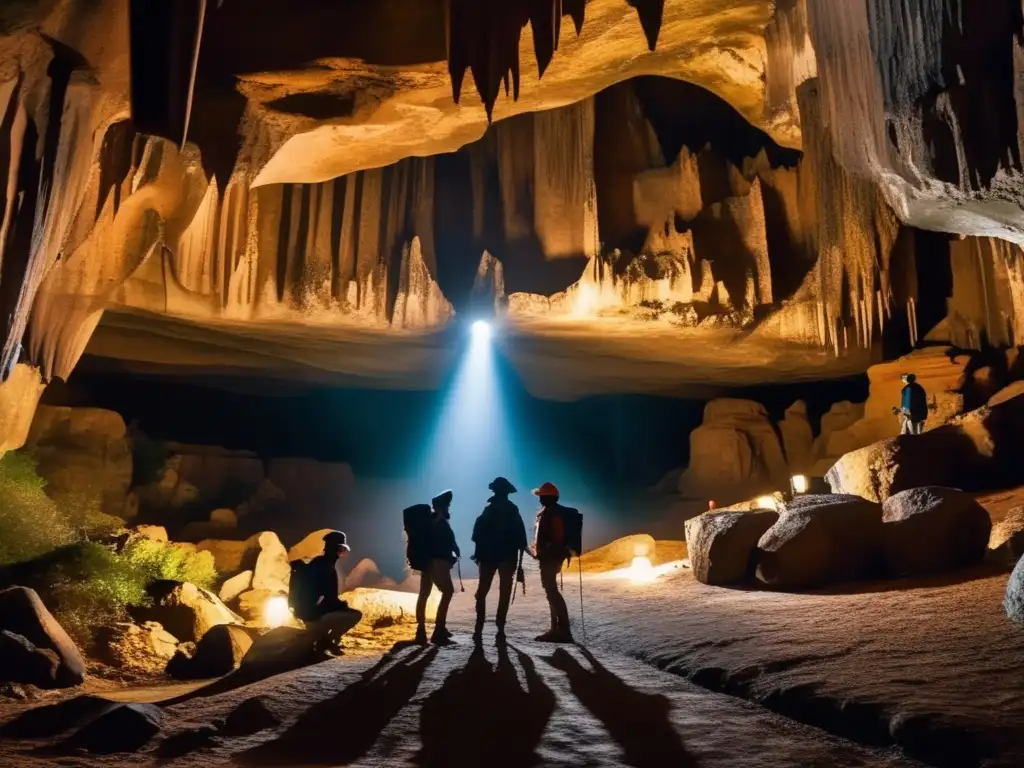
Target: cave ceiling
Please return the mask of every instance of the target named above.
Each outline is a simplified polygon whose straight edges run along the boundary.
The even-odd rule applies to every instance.
[[[959,0],[398,0],[250,0],[10,0],[0,8],[0,161],[7,182],[0,236],[0,363],[6,376],[16,363],[37,368],[44,380],[67,378],[79,363],[191,377],[255,375],[347,386],[437,387],[458,360],[466,318],[495,317],[503,328],[496,343],[530,390],[553,398],[619,391],[697,395],[725,387],[844,376],[924,339],[979,345],[1018,345],[1024,337],[1024,192],[1021,169],[1024,104],[1024,15],[1020,0],[992,0],[985,8]]]

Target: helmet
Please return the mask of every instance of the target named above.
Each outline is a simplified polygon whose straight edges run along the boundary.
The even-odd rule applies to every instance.
[[[538,488],[533,491],[534,495],[541,497],[553,497],[557,498],[560,496],[558,488],[552,482],[545,482]]]
[[[345,533],[337,530],[332,530],[324,535],[323,540],[325,544],[325,548],[336,547],[350,552],[350,548],[347,544],[347,537]]]
[[[492,491],[496,493],[512,494],[517,492],[517,490],[511,482],[505,478],[499,476],[494,481],[489,484],[488,488]]]
[[[432,507],[445,506],[449,506],[453,498],[453,492],[450,490],[446,490],[435,496],[431,501]]]

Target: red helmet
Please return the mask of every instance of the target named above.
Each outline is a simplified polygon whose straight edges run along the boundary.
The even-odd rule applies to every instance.
[[[545,482],[538,488],[533,491],[534,495],[541,497],[548,496],[558,498],[560,495],[557,487],[552,482]]]

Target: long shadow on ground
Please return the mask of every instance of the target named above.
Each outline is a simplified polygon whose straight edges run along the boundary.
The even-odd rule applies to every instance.
[[[541,763],[536,750],[555,707],[555,696],[538,675],[532,658],[513,648],[525,676],[525,689],[521,684],[507,647],[499,643],[496,666],[488,661],[481,646],[476,646],[465,667],[450,674],[441,687],[427,698],[422,708],[421,723],[422,750],[416,756],[416,764],[433,768],[456,766],[527,767]]]
[[[365,673],[360,680],[345,688],[336,696],[313,706],[279,737],[244,754],[242,758],[246,763],[277,766],[293,764],[314,765],[346,765],[356,761],[371,749],[386,726],[414,696],[427,668],[436,655],[437,648],[426,650],[418,649],[381,671],[392,658],[388,657]]]
[[[677,768],[695,768],[699,763],[687,750],[669,718],[671,703],[662,695],[644,693],[632,688],[601,665],[588,650],[580,649],[592,669],[587,669],[566,650],[558,648],[547,662],[567,675],[572,693],[604,726],[616,742],[623,748],[625,763],[636,768],[663,768],[668,765]]]

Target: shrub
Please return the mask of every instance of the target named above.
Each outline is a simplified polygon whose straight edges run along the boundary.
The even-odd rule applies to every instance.
[[[34,460],[24,453],[8,452],[0,458],[0,566],[26,561],[39,557],[76,540],[75,530],[53,500],[45,494],[45,481],[37,474]]]
[[[212,588],[218,577],[213,556],[210,552],[196,552],[169,544],[144,538],[131,538],[119,556],[139,572],[147,583],[158,580],[188,581],[205,588]]]

